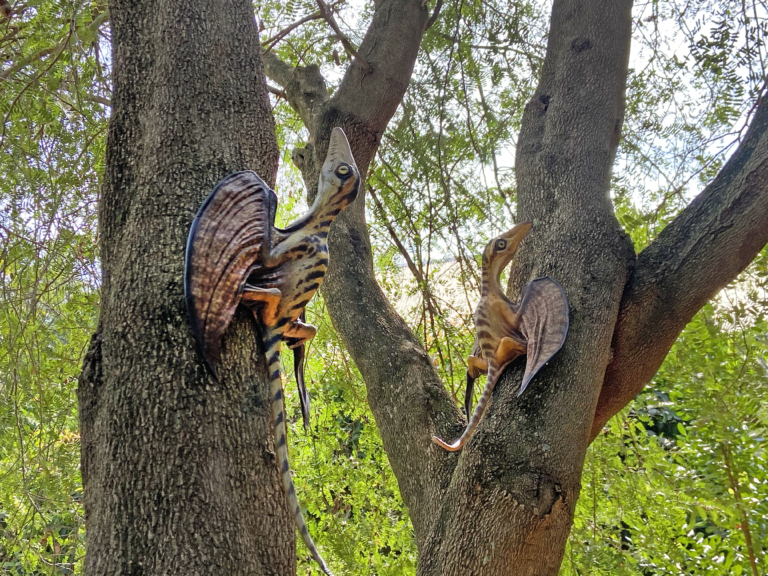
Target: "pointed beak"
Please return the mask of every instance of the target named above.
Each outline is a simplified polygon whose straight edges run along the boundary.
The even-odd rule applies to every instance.
[[[511,229],[498,237],[507,241],[507,252],[511,252],[512,256],[516,252],[519,245],[531,229],[531,222],[524,222],[515,226]]]
[[[506,248],[501,252],[492,257],[492,273],[494,278],[498,281],[502,271],[512,260],[517,251],[519,244],[529,232],[531,228],[531,222],[525,222],[517,225],[508,231],[496,237],[489,245],[490,247],[495,242],[501,239],[506,240]]]
[[[348,141],[342,129],[337,127],[332,130],[329,143],[328,152],[323,167],[323,171],[332,171],[339,162],[343,162],[354,166],[355,164]]]

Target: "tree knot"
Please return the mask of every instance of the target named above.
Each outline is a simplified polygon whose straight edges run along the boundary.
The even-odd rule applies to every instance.
[[[571,47],[572,52],[577,54],[592,48],[592,44],[590,39],[577,37],[572,40]]]

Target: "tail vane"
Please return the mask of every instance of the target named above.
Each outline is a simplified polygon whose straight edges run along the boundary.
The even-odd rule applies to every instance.
[[[268,332],[264,338],[264,342],[271,343],[266,349],[267,369],[269,376],[269,399],[274,428],[274,440],[283,487],[288,506],[294,518],[295,523],[303,539],[313,558],[327,576],[333,576],[319,552],[309,532],[299,504],[291,473],[287,445],[287,434],[283,395],[280,377],[280,348],[281,338]]]

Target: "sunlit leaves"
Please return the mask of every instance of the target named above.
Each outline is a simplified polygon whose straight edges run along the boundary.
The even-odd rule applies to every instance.
[[[636,3],[633,13],[635,20],[623,136],[614,173],[615,195],[625,194],[644,217],[642,226],[629,226],[637,247],[641,248],[653,237],[711,180],[742,138],[765,80],[765,28],[768,24],[768,12],[763,2],[734,0],[715,2],[708,0],[672,0],[664,2],[653,1]]]
[[[768,510],[764,496],[768,481],[768,455],[765,440],[768,429],[768,325],[764,314],[768,304],[765,275],[753,273],[764,269],[764,263],[757,261],[747,275],[696,316],[676,344],[651,385],[634,404],[614,420],[592,447],[586,463],[585,484],[563,574],[579,574],[588,567],[589,574],[751,574],[751,556],[758,567],[764,565],[768,539]]]
[[[15,5],[13,17],[0,23],[0,113],[3,122],[0,137],[0,379],[0,557],[5,574],[71,574],[78,571],[84,550],[84,527],[79,470],[79,441],[75,391],[81,357],[95,325],[98,301],[99,270],[96,261],[96,201],[104,154],[105,114],[97,99],[106,100],[105,68],[98,55],[98,20],[105,10],[96,4],[43,1]]]
[[[310,432],[303,431],[299,405],[293,382],[285,382],[289,416],[293,423],[290,436],[291,459],[297,472],[295,480],[311,533],[331,567],[342,573],[398,576],[414,573],[416,554],[411,525],[367,403],[365,388],[357,370],[335,334],[321,302],[317,302],[308,309],[308,321],[320,327],[318,334],[308,347],[307,381],[311,396],[312,423]],[[299,574],[322,574],[307,552],[301,546]]]

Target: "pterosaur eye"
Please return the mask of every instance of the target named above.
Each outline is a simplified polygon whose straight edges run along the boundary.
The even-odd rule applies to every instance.
[[[500,251],[505,249],[507,245],[506,240],[502,239],[500,239],[496,241],[495,245],[495,249]]]
[[[336,170],[336,172],[337,176],[341,177],[345,177],[351,174],[351,168],[349,165],[345,164],[341,164]]]

